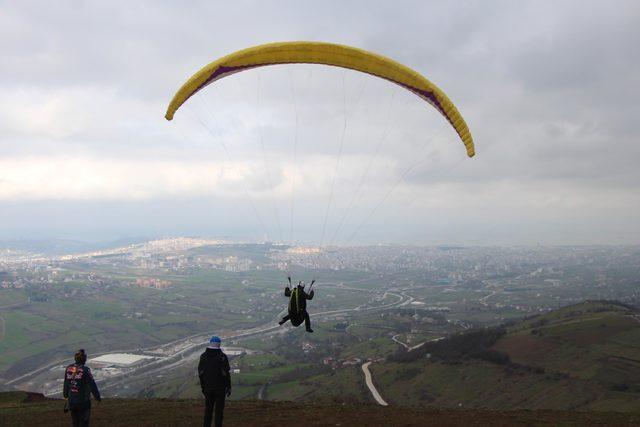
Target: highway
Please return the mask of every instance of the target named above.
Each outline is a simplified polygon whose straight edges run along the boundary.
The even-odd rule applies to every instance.
[[[153,375],[192,362],[194,354],[201,352],[210,336],[209,334],[203,334],[191,337],[182,349],[172,355],[157,359],[136,367],[135,371],[129,370],[120,374],[108,378],[108,382],[102,380],[101,389],[107,390],[116,386],[119,380],[126,376],[130,378],[130,381],[135,380],[135,377]],[[383,298],[389,295],[398,298],[394,301],[380,306],[366,307],[358,306],[353,308],[333,310],[309,314],[313,318],[322,317],[326,319],[331,317],[353,312],[378,311],[403,305],[409,297],[384,291]],[[277,316],[273,321],[255,328],[237,331],[233,333],[220,336],[224,340],[228,340],[251,337],[257,335],[265,336],[283,332],[294,328],[290,327],[284,328],[276,323],[280,316]]]
[[[143,377],[161,374],[166,371],[192,362],[202,350],[211,336],[207,333],[193,335],[158,346],[145,348],[116,350],[93,355],[95,357],[105,354],[116,353],[127,353],[151,355],[155,358],[131,368],[121,368],[123,372],[98,381],[100,388],[105,392],[118,386],[124,378],[131,382]],[[336,287],[375,294],[370,303],[360,305],[355,307],[311,313],[309,317],[326,319],[355,312],[359,313],[380,311],[405,305],[414,299],[402,291],[398,293],[383,291],[367,290],[345,286],[344,284],[326,283],[323,288]],[[294,327],[284,327],[277,324],[279,316],[270,322],[250,329],[240,330],[221,336],[222,340],[232,340],[252,337],[257,335],[264,336],[285,333]],[[55,361],[29,373],[8,381],[6,385],[22,383],[37,379],[39,375],[55,369],[66,364],[68,359]],[[51,384],[51,388],[42,390],[47,396],[56,396],[60,394],[59,385]],[[378,306],[369,304],[378,301],[382,301],[390,297],[395,300]],[[173,353],[159,357],[157,355],[171,351],[172,346],[178,350]]]

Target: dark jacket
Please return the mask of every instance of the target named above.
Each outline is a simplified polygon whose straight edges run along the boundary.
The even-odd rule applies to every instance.
[[[69,408],[72,410],[83,407],[90,407],[90,395],[92,394],[97,401],[101,400],[100,394],[91,372],[90,368],[84,365],[74,363],[66,367],[65,372],[63,391],[63,396],[69,400]]]
[[[227,356],[219,349],[208,348],[200,357],[198,368],[198,372],[201,388],[204,393],[213,390],[225,390],[231,387],[229,362]]]
[[[306,311],[306,300],[312,300],[314,295],[314,291],[312,289],[310,293],[305,292],[302,286],[298,285],[292,290],[288,287],[285,288],[284,293],[285,296],[290,298],[288,310],[289,314],[294,315]]]

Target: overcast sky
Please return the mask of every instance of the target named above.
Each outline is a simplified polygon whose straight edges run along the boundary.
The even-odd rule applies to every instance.
[[[152,237],[184,235],[323,244],[399,243],[414,244],[640,244],[640,143],[637,130],[640,116],[640,4],[636,1],[393,1],[240,1],[166,2],[0,1],[0,239],[69,238],[83,240],[104,240],[143,235]],[[420,72],[446,92],[464,116],[475,139],[477,156],[470,160],[447,121],[420,98],[388,82],[356,72],[329,67],[300,65],[267,67],[233,75],[210,86],[188,101],[171,123],[163,118],[169,99],[190,74],[222,55],[256,44],[291,40],[327,41],[351,45],[386,55]]]

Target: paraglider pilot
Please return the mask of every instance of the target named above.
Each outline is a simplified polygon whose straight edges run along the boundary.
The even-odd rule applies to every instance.
[[[315,280],[312,281],[309,288],[310,292],[305,292],[305,285],[301,280],[296,287],[292,287],[290,277],[288,277],[289,285],[285,287],[284,295],[289,298],[288,314],[283,317],[279,323],[281,325],[290,320],[292,325],[296,327],[300,325],[304,320],[306,331],[312,333],[309,314],[306,309],[306,300],[313,300],[314,292],[311,288],[315,282]]]

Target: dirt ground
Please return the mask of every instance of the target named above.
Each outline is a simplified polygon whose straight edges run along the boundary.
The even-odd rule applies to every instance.
[[[439,410],[399,407],[384,407],[369,405],[322,404],[291,402],[233,401],[227,403],[224,422],[226,426],[285,426],[289,427],[330,426],[421,426],[581,426],[640,426],[640,413],[633,414],[596,412],[542,411]],[[102,402],[93,404],[91,425],[112,427],[127,426],[193,426],[202,424],[203,402],[195,400],[138,399],[134,400],[107,399]],[[43,426],[50,427],[71,425],[70,415],[63,413],[64,401],[30,398],[15,402],[6,402],[0,406],[0,426]]]

